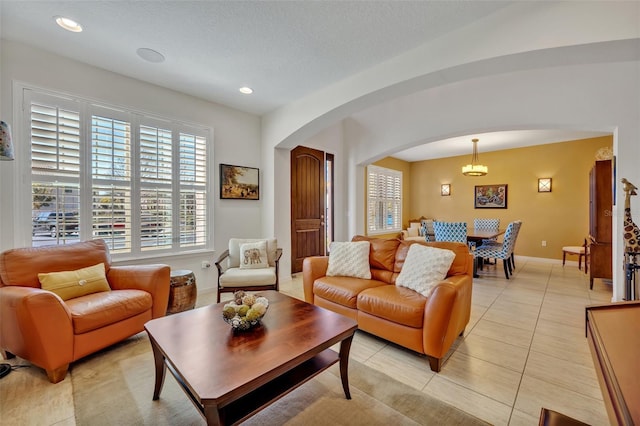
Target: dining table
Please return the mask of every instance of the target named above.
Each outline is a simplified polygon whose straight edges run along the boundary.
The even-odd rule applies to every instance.
[[[467,232],[467,242],[473,242],[476,246],[481,245],[482,241],[486,239],[493,239],[505,233],[506,229],[496,229],[492,230],[471,228]],[[474,256],[473,275],[474,278],[480,278],[477,272],[478,268],[478,261],[483,261]]]

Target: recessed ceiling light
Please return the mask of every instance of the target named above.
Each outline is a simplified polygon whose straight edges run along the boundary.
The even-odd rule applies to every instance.
[[[251,87],[243,87],[239,88],[239,91],[244,94],[251,94],[253,93],[253,89],[249,88]]]
[[[66,30],[73,32],[82,32],[83,29],[81,25],[72,19],[60,16],[54,16],[55,22],[61,27]]]
[[[165,56],[160,53],[152,49],[148,48],[138,48],[137,51],[138,56],[147,61],[154,63],[160,63],[165,61]]]

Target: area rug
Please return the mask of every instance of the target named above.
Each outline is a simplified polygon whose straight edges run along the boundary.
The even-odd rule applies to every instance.
[[[358,362],[349,360],[349,376],[352,399],[346,401],[342,388],[337,364],[247,420],[244,425],[395,425],[486,425],[482,421],[456,408],[420,392]],[[72,364],[71,376],[77,425],[205,425],[205,421],[168,371],[166,377],[159,401],[152,401],[154,381],[154,363],[151,348],[146,333],[141,333],[127,340]]]

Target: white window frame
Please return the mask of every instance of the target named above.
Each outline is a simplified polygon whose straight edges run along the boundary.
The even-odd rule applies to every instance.
[[[196,184],[180,181],[179,157],[173,157],[172,180],[174,184],[172,190],[172,227],[173,233],[170,245],[161,249],[143,250],[140,243],[140,231],[133,231],[130,249],[119,252],[112,250],[112,257],[116,260],[134,259],[211,251],[213,244],[213,209],[214,197],[210,187],[214,178],[210,166],[213,162],[213,129],[202,125],[161,117],[155,114],[141,111],[128,107],[108,105],[104,102],[14,82],[14,115],[16,124],[21,123],[14,127],[14,138],[26,142],[17,145],[16,167],[21,178],[16,183],[16,202],[14,211],[16,220],[16,227],[14,233],[15,240],[26,246],[32,245],[32,227],[31,214],[24,214],[32,211],[31,128],[31,103],[51,99],[65,106],[74,105],[80,114],[81,140],[82,147],[80,153],[82,170],[80,177],[81,192],[80,209],[80,227],[79,240],[98,238],[93,236],[91,199],[92,189],[91,164],[91,116],[98,111],[109,111],[111,118],[126,119],[131,125],[131,145],[133,169],[131,175],[131,190],[134,197],[139,195],[140,186],[138,165],[139,125],[151,126],[162,125],[171,130],[173,136],[174,154],[179,154],[179,136],[185,134],[195,136],[200,142],[205,141],[204,148],[206,152],[204,163],[206,177]],[[204,214],[200,214],[200,224],[204,223],[204,231],[198,233],[199,237],[196,244],[181,243],[180,232],[180,215],[181,191],[198,191],[207,199],[204,203]],[[133,200],[135,213],[131,219],[131,229],[140,229],[139,200]],[[202,167],[202,161],[198,164]]]
[[[367,235],[387,234],[401,231],[402,227],[402,193],[403,187],[401,171],[373,165],[369,165],[366,169],[366,177],[367,207],[366,211],[367,219]],[[372,184],[387,186],[392,186],[389,190],[385,191],[384,188],[372,189]],[[391,216],[392,225],[385,219]]]

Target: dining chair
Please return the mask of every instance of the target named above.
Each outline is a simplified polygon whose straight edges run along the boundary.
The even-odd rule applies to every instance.
[[[498,231],[499,229],[500,219],[484,219],[474,218],[474,230],[491,231]],[[486,241],[497,241],[497,238],[493,238],[489,239],[483,240],[483,244]]]
[[[584,256],[585,258],[586,252],[586,238],[585,243],[581,246],[566,246],[562,247],[563,254],[562,263],[563,267],[565,266],[566,258],[567,254],[572,255],[578,255],[578,264],[580,271],[582,268],[582,260]]]
[[[522,224],[522,220],[515,220],[517,221],[513,221],[516,223],[515,228],[515,233],[512,252],[511,253],[511,265],[514,270],[515,270],[515,257],[514,259],[515,246],[517,242],[517,238]]]
[[[466,222],[448,222],[434,221],[433,226],[435,238],[435,241],[446,241],[467,243],[467,226]]]
[[[499,228],[500,219],[481,219],[478,218],[474,219],[474,229],[479,230],[498,230]]]
[[[481,231],[498,231],[499,227],[500,219],[486,219],[474,218],[474,229]],[[497,241],[497,237],[493,238],[483,239],[482,244],[492,243],[494,242],[499,244]]]
[[[435,221],[432,219],[422,219],[421,222],[421,235],[424,236],[426,241],[429,242],[434,240],[435,239],[434,234],[434,225],[433,225]]]
[[[478,266],[482,269],[482,259],[489,258],[502,259],[506,279],[509,279],[509,275],[512,274],[515,267],[512,256],[516,238],[521,224],[519,221],[514,221],[508,225],[504,235],[503,241],[501,245],[491,244],[484,244],[476,248],[475,255],[478,260]]]

